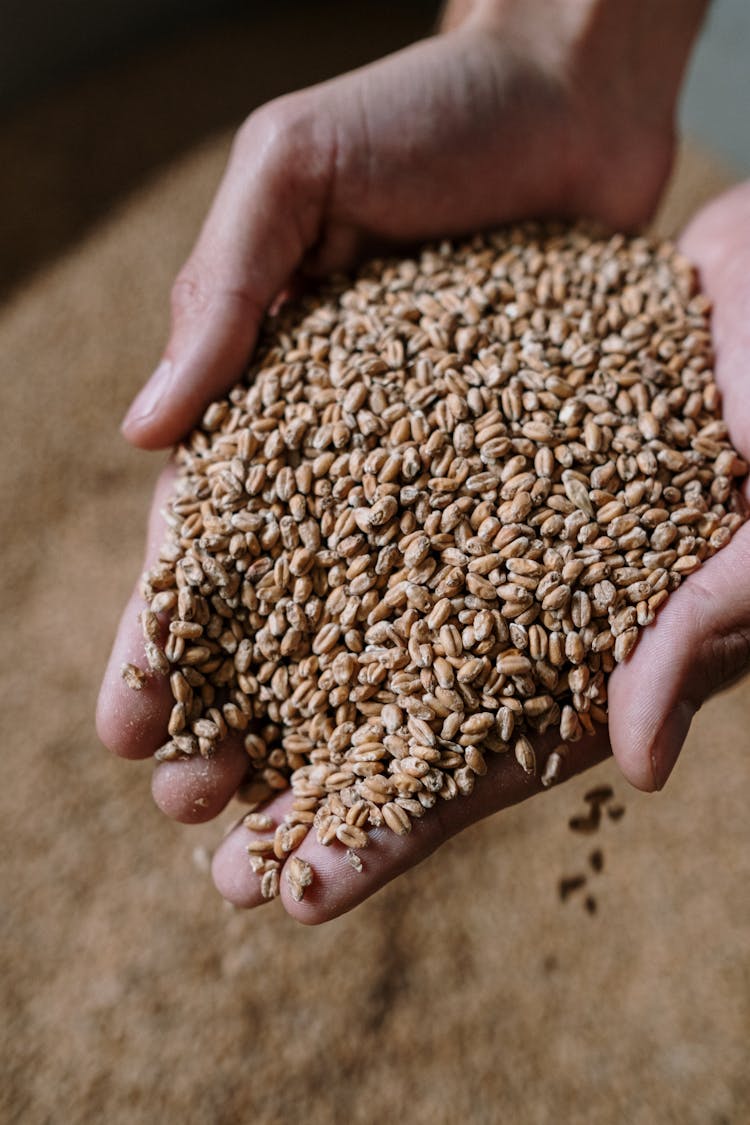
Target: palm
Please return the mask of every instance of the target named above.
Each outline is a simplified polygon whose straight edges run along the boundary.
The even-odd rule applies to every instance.
[[[161,380],[154,380],[127,419],[124,432],[136,444],[153,449],[179,439],[210,399],[220,396],[246,366],[262,312],[301,266],[325,269],[350,263],[365,239],[408,240],[468,230],[534,214],[588,214],[621,227],[641,223],[654,208],[671,162],[673,87],[658,96],[645,94],[631,73],[615,88],[607,73],[597,90],[596,68],[586,64],[564,84],[565,65],[545,73],[546,61],[529,59],[501,37],[468,29],[424,43],[372,67],[283,102],[250,118],[237,141],[230,167],[196,247],[173,292],[175,324]],[[511,763],[498,758],[472,796],[440,806],[403,837],[377,830],[363,858],[364,873],[355,874],[338,844],[323,848],[310,833],[298,850],[316,869],[316,882],[299,905],[282,889],[286,908],[303,921],[319,921],[345,911],[470,823],[536,792],[539,787]],[[125,611],[100,696],[98,724],[102,740],[123,757],[146,758],[164,742],[171,699],[167,683],[153,680],[140,692],[131,692],[119,678],[122,662],[145,662],[137,614],[143,603],[135,592]],[[161,763],[154,773],[153,796],[165,813],[187,823],[211,819],[227,805],[245,775],[248,760],[241,745],[228,741],[214,759]],[[259,882],[248,865],[249,831],[238,827],[221,843],[213,871],[219,890],[232,901],[248,907],[261,901]],[[605,734],[576,743],[566,769],[570,774],[595,763],[609,752]],[[169,471],[158,485],[150,525],[147,565],[156,557],[164,528],[158,513],[169,489]],[[267,806],[274,821],[282,820],[289,797],[282,794]],[[603,73],[601,45],[593,45]]]
[[[416,824],[410,836],[400,838],[384,830],[373,832],[361,875],[351,870],[341,845],[322,847],[311,832],[298,851],[316,870],[316,882],[299,905],[282,889],[286,908],[303,921],[314,922],[330,918],[356,904],[397,874],[421,860],[453,834],[481,818],[537,792],[539,784],[529,780],[509,761],[496,758],[487,777],[471,796],[450,803]],[[743,454],[750,455],[750,405],[744,392],[744,357],[750,357],[747,321],[740,315],[749,295],[741,264],[750,261],[750,222],[745,223],[748,245],[744,254],[737,255],[737,233],[750,209],[750,191],[746,188],[713,205],[693,222],[684,239],[685,249],[702,268],[704,283],[716,302],[715,320],[719,358],[717,377],[724,395],[732,439]],[[105,742],[125,757],[149,757],[163,741],[171,700],[166,681],[152,681],[142,693],[132,693],[121,681],[118,669],[125,660],[143,664],[143,648],[137,617],[140,600],[135,594],[122,621],[103,688],[99,713],[100,731]],[[649,741],[632,734],[642,721],[643,694],[639,687],[659,678],[662,633],[669,644],[670,617],[680,621],[681,605],[691,606],[691,588],[700,586],[696,575],[671,598],[656,627],[649,629],[631,661],[613,674],[611,685],[611,726],[616,753],[632,779],[648,789],[650,763],[633,755]],[[168,814],[187,823],[210,819],[225,807],[245,775],[247,759],[240,744],[228,741],[214,760],[165,763],[157,767],[153,781],[154,800]],[[221,893],[240,906],[252,906],[261,903],[260,883],[249,867],[246,848],[253,834],[239,826],[223,840],[214,861],[214,878]],[[570,774],[593,765],[609,752],[608,739],[603,735],[577,743],[567,769]],[[151,519],[147,564],[155,557],[164,530],[159,511],[170,485],[171,472],[167,470],[158,486]],[[283,793],[268,804],[267,811],[276,822],[281,822],[291,797]],[[729,563],[742,549],[742,533],[715,561]]]

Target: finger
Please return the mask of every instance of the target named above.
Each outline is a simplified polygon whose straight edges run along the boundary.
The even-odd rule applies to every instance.
[[[197,757],[160,763],[155,769],[152,779],[152,796],[159,809],[172,819],[189,824],[205,822],[218,815],[234,795],[246,774],[249,760],[240,738],[234,737],[223,741],[209,759]]]
[[[379,249],[384,252],[389,248],[381,243],[379,247],[371,240],[366,239],[358,227],[350,223],[330,223],[326,229],[324,238],[307,253],[301,265],[301,274],[307,278],[324,278],[329,275],[344,271],[351,266],[352,262],[364,257],[366,253],[374,255],[375,250]]]
[[[746,458],[750,453],[750,410],[748,406],[748,359],[750,355],[750,318],[747,314],[750,302],[750,183],[744,183],[730,190],[708,204],[689,225],[680,239],[680,248],[699,269],[702,288],[713,301],[712,334],[716,355],[716,381],[722,393],[725,416],[735,445]]]
[[[263,806],[262,810],[269,818],[273,827],[267,832],[251,831],[240,821],[227,835],[216,850],[212,863],[212,878],[219,893],[230,903],[245,910],[266,902],[261,889],[261,878],[253,870],[248,848],[252,841],[272,839],[273,830],[282,820],[291,807],[293,796],[290,790],[286,790]]]
[[[123,613],[99,693],[96,716],[97,733],[105,746],[122,757],[136,759],[148,757],[165,741],[167,724],[172,701],[167,677],[149,672],[139,615],[146,605],[137,583]],[[164,522],[161,513],[172,487],[175,471],[171,463],[161,473],[156,486],[148,524],[144,569],[148,569],[155,562],[164,539]],[[132,664],[149,673],[141,690],[133,690],[123,681],[122,670],[124,664]]]
[[[613,671],[609,682],[610,734],[613,753],[624,775],[638,788],[649,791],[663,787],[676,761],[695,713],[711,694],[727,684],[750,665],[750,602],[747,597],[747,576],[750,571],[750,524],[743,525],[728,544],[693,574],[668,598],[655,623],[644,630],[631,658]]]
[[[145,604],[138,583],[125,608],[101,688],[97,709],[97,728],[100,738],[111,750],[126,758],[150,757],[166,741],[168,720],[173,701],[168,678],[150,672],[141,690],[136,691],[126,685],[121,672],[123,664],[132,663],[142,669],[148,669],[139,615]],[[152,793],[157,806],[171,818],[188,823],[196,823],[211,819],[219,813],[233,796],[247,769],[247,756],[240,741],[227,739],[210,759],[183,759],[158,765],[152,778]],[[161,513],[173,487],[175,470],[171,462],[162,472],[156,486],[149,519],[144,569],[148,569],[155,562],[164,539],[164,521]]]
[[[370,830],[368,846],[358,853],[363,867],[360,874],[349,862],[346,849],[338,843],[325,846],[319,843],[313,829],[294,853],[311,864],[315,876],[300,902],[295,902],[282,870],[281,895],[286,910],[304,924],[318,924],[350,910],[400,874],[423,860],[453,835],[487,816],[539,792],[542,787],[538,777],[528,777],[510,756],[499,756],[492,759],[486,776],[478,779],[473,794],[446,802],[441,801],[421,819],[414,821],[411,832],[402,837],[384,828]],[[247,851],[247,830],[240,825],[227,835],[215,853],[212,872],[217,887],[222,895],[238,907],[254,906],[259,900],[258,879],[249,865]],[[572,746],[565,767],[570,776],[601,761],[608,753],[607,737],[602,733]],[[292,798],[285,795],[266,810],[275,817],[282,815]]]
[[[122,426],[128,440],[144,448],[159,448],[174,442],[196,422],[206,405],[224,392],[240,377],[252,351],[262,316],[316,240],[331,172],[331,142],[314,106],[313,95],[281,98],[250,117],[236,139],[228,168],[194,250],[175,283],[172,296],[172,332],[161,363],[133,403]]]
[[[657,621],[644,632],[631,659],[613,672],[609,687],[612,751],[626,777],[641,790],[662,788],[677,760],[694,714],[708,696],[739,673],[746,662],[749,612],[742,604],[741,592],[747,580],[750,545],[748,529],[742,528],[728,545],[670,596]],[[714,302],[712,329],[716,351],[716,375],[733,441],[743,454],[750,452],[750,414],[747,409],[746,374],[750,343],[745,311],[750,303],[750,285],[745,264],[750,256],[750,188],[742,184],[705,207],[682,235],[679,246],[699,268],[702,287]]]
[[[339,843],[323,847],[311,832],[295,853],[310,863],[314,871],[314,880],[299,903],[294,901],[287,883],[282,879],[282,896],[286,910],[299,921],[308,924],[318,924],[348,911],[369,897],[387,883],[428,857],[452,836],[484,818],[540,792],[542,788],[539,778],[526,776],[510,754],[494,758],[486,776],[478,779],[473,793],[447,802],[441,801],[420,820],[414,821],[410,833],[399,837],[386,828],[375,829],[370,835],[368,846],[359,853],[363,869],[359,874],[349,863],[345,849]],[[608,754],[607,737],[603,733],[575,744],[566,763],[567,777],[600,762]]]

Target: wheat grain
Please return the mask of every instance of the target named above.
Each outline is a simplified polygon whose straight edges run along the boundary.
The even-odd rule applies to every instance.
[[[296,902],[300,902],[304,896],[306,888],[313,882],[313,869],[308,862],[297,856],[291,856],[284,866],[284,874],[288,883],[292,897]]]
[[[267,896],[278,892],[278,866],[313,826],[320,841],[360,849],[375,825],[403,835],[439,801],[473,792],[493,756],[511,750],[525,774],[536,775],[535,736],[554,730],[567,745],[606,720],[606,680],[618,661],[625,661],[671,591],[727,542],[744,517],[735,484],[748,468],[730,444],[713,379],[708,301],[698,293],[693,270],[670,245],[570,228],[529,224],[464,242],[428,248],[417,259],[369,263],[352,282],[334,282],[269,323],[249,378],[207,409],[201,425],[177,451],[177,477],[164,549],[142,584],[148,607],[142,617],[146,658],[156,674],[169,674],[174,703],[161,760],[211,752],[230,729],[244,739],[249,772],[239,794],[254,807],[291,785],[295,800],[280,826],[253,811],[246,826],[275,835],[247,845]],[[540,783],[550,786],[564,770],[565,745],[546,757]],[[596,804],[574,827],[591,832],[601,816]],[[170,619],[163,649],[159,613]]]
[[[123,663],[121,667],[121,676],[126,685],[132,690],[137,691],[142,690],[147,681],[147,675],[141,668],[134,664],[130,663]]]

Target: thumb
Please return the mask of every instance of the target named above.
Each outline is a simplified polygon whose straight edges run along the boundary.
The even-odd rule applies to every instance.
[[[709,696],[729,683],[750,667],[750,523],[739,528],[731,542],[686,579],[666,602],[656,621],[645,629],[631,658],[613,671],[609,683],[610,739],[614,756],[627,779],[638,788],[645,790],[662,789],[676,761],[695,713]]]
[[[173,444],[196,422],[205,406],[239,379],[252,352],[262,317],[317,238],[328,189],[331,163],[325,115],[315,114],[310,95],[291,95],[261,108],[249,118],[236,136],[229,165],[195,247],[172,289],[172,330],[162,361],[134,401],[123,423],[123,434],[135,445],[153,449]]]

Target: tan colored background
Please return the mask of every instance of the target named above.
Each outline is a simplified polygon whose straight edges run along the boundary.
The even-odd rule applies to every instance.
[[[704,709],[668,791],[651,799],[626,790],[611,764],[472,830],[355,912],[318,930],[304,930],[273,905],[248,915],[225,909],[191,855],[196,845],[211,847],[221,827],[181,828],[157,815],[148,795],[149,766],[115,761],[97,744],[92,719],[96,688],[121,603],[139,567],[142,523],[159,458],[133,452],[118,438],[118,418],[158,353],[164,330],[167,290],[212,194],[228,149],[227,131],[190,148],[190,108],[238,62],[237,36],[213,39],[204,71],[200,44],[162,52],[102,77],[0,128],[0,154],[13,175],[2,188],[11,293],[0,319],[2,422],[2,785],[0,789],[0,990],[0,1120],[16,1123],[279,1123],[466,1122],[741,1125],[750,1119],[750,823],[748,803],[750,696],[743,686]],[[611,780],[628,807],[624,820],[601,831],[607,867],[594,881],[600,912],[590,918],[579,900],[557,902],[556,879],[584,869],[591,842],[568,832],[566,824],[592,780]],[[722,179],[703,158],[685,158],[662,227],[671,228]],[[267,44],[247,42],[249,106],[280,82],[272,35]],[[315,64],[332,70],[391,44],[363,26],[360,38]],[[183,95],[155,121],[142,118],[144,73]],[[142,151],[145,129],[162,130],[171,165],[157,174]],[[108,160],[128,166],[127,153],[147,179],[121,195]],[[199,139],[219,120],[196,109]],[[236,78],[228,84],[227,107],[240,103]],[[168,138],[182,121],[182,156]]]

